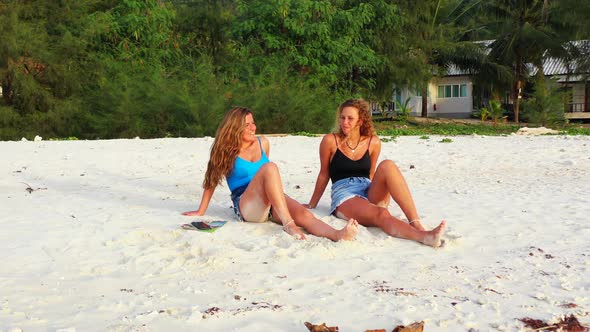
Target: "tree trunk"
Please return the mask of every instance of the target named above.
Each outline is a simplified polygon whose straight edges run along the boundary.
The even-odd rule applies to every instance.
[[[422,98],[421,113],[421,117],[426,118],[428,117],[428,102],[427,85],[425,86],[423,86],[421,90]]]
[[[514,86],[514,90],[515,90],[513,95],[515,99],[514,102],[514,119],[515,123],[519,123],[519,110],[521,94],[521,90],[523,86],[522,81],[523,74],[522,73],[523,65],[522,58],[518,56],[516,67],[516,82]]]
[[[521,85],[521,81],[522,80],[518,79],[515,85],[515,90],[514,113],[514,119],[515,123],[519,123],[519,115],[520,97]]]

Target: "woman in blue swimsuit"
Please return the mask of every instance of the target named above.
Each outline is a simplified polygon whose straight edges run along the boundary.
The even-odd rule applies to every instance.
[[[273,219],[281,222],[285,231],[297,239],[304,239],[305,235],[298,226],[302,227],[308,232],[314,235],[328,238],[334,241],[355,239],[359,224],[351,218],[343,229],[337,230],[318,219],[302,205],[293,199],[285,195],[277,165],[268,159],[270,148],[268,138],[256,136],[256,127],[252,113],[248,108],[236,107],[229,111],[218,128],[212,147],[203,185],[204,190],[198,210],[182,213],[189,216],[199,216],[204,215],[217,185],[225,178],[231,191],[231,198],[234,205],[234,212],[241,221],[258,222],[268,221],[270,215]]]
[[[368,103],[361,99],[350,99],[341,104],[337,113],[339,128],[336,134],[325,135],[320,145],[320,169],[313,195],[306,207],[315,208],[324,192],[328,182],[332,180],[331,197],[331,213],[342,219],[353,218],[363,225],[379,227],[391,236],[414,240],[430,246],[437,247],[441,245],[441,239],[446,227],[445,221],[431,231],[426,231],[421,224],[415,205],[403,175],[392,160],[383,160],[377,167],[377,162],[381,149],[381,141],[374,131]],[[387,208],[391,197],[399,205],[410,222],[406,223],[391,215]]]

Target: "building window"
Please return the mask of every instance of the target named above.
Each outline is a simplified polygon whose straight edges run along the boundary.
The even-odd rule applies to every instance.
[[[467,97],[467,85],[465,84],[462,84],[458,85],[439,85],[438,88],[438,98],[448,98]]]
[[[465,84],[461,84],[460,87],[460,97],[467,97],[467,85]]]
[[[396,87],[394,94],[395,92],[395,97],[394,95],[395,100],[399,102],[400,104],[402,101],[402,93],[401,89],[397,88]]]

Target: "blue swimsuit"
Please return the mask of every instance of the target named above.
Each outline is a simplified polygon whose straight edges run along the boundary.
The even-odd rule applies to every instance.
[[[233,205],[234,211],[239,218],[243,221],[239,209],[239,202],[242,195],[257,172],[263,165],[269,162],[267,155],[262,147],[260,138],[258,137],[259,144],[261,151],[261,157],[258,161],[252,162],[244,159],[238,156],[235,161],[233,169],[229,176],[226,177],[227,183],[231,193],[231,198]]]

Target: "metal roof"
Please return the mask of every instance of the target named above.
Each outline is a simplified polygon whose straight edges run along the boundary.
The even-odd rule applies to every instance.
[[[584,72],[577,72],[578,64],[574,62],[569,63],[563,59],[548,57],[543,60],[543,71],[545,76],[567,76],[569,81],[574,81],[580,78],[578,74],[587,74]],[[588,55],[590,58],[590,40],[579,40],[570,42],[567,46],[574,47],[584,54]],[[445,76],[459,76],[470,75],[470,72],[460,69],[455,65],[452,65],[448,68]],[[537,68],[531,64],[527,64],[527,67],[531,76],[536,74]],[[484,41],[478,41],[475,43],[481,43],[488,47],[494,40],[486,40]]]
[[[567,62],[562,59],[548,57],[544,59],[543,66],[543,71],[546,76],[576,74],[583,74],[577,71],[578,67],[578,64],[574,62],[568,64]],[[590,56],[590,40],[582,40],[570,42],[571,46],[574,47],[584,54]]]

